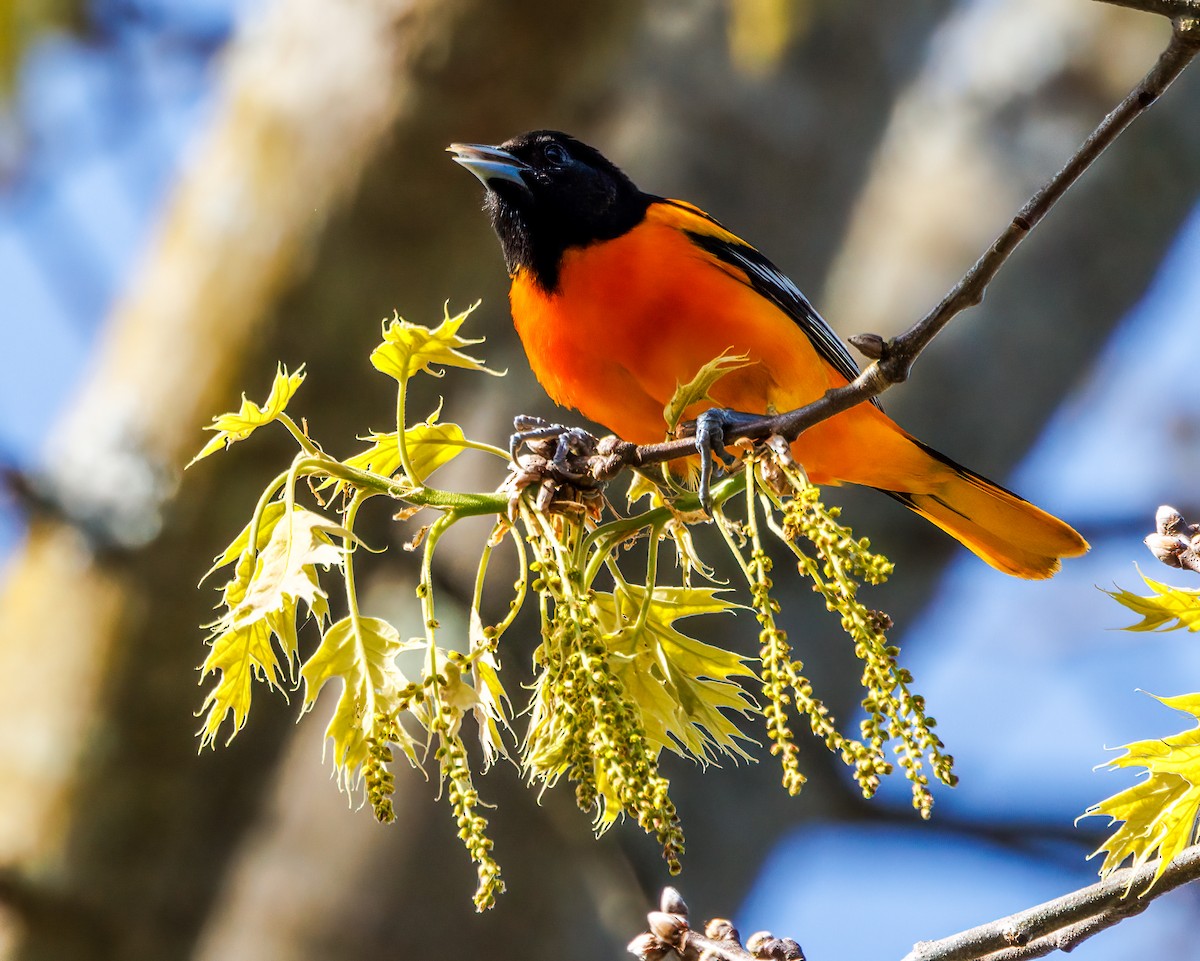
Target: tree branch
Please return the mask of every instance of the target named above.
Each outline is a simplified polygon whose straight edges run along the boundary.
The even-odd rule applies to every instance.
[[[918,942],[902,961],[1029,961],[1057,950],[1070,951],[1081,942],[1127,918],[1140,914],[1157,898],[1200,877],[1200,844],[1186,849],[1167,866],[1156,882],[1160,861],[1115,871],[1098,883],[1028,909],[939,940]],[[718,919],[706,923],[703,935],[689,927],[686,905],[675,889],[665,888],[659,910],[648,913],[648,930],[631,940],[627,950],[644,961],[661,961],[672,952],[683,961],[700,961],[701,957],[718,961],[749,961],[753,959],[803,960],[803,953],[795,941],[760,932],[748,938],[743,948],[738,933],[729,922]]]
[[[890,341],[868,333],[850,340],[874,361],[849,384],[829,390],[820,399],[795,410],[753,421],[730,432],[729,439],[762,440],[776,434],[790,441],[818,423],[874,397],[907,379],[917,357],[956,315],[981,302],[988,286],[1005,262],[1054,205],[1114,140],[1165,91],[1200,51],[1200,0],[1098,0],[1173,17],[1171,40],[1153,67],[1124,99],[1097,126],[1066,164],[1025,203],[1002,233],[939,303],[906,331]],[[696,454],[695,440],[685,438],[651,445],[638,445],[612,438],[600,458],[583,470],[600,480],[610,479],[626,467],[643,467]]]
[[[1161,862],[1155,861],[1136,869],[1128,868],[1116,871],[1100,882],[1037,906],[937,941],[919,942],[902,961],[1023,961],[1044,956],[1055,950],[1070,950],[1082,941],[1120,921],[1144,911],[1154,899],[1200,876],[1200,844],[1187,849],[1167,866],[1161,877],[1150,887]]]
[[[756,440],[777,433],[791,440],[817,423],[875,396],[908,378],[912,365],[937,334],[959,313],[981,302],[988,285],[1013,252],[1071,186],[1132,121],[1154,102],[1200,51],[1200,23],[1188,20],[1174,22],[1171,39],[1156,63],[1123,101],[1103,119],[1066,164],[1028,200],[992,245],[932,311],[892,341],[876,345],[881,356],[848,385],[828,391],[821,399],[794,411],[768,418],[743,433]]]
[[[1200,17],[1200,0],[1097,0],[1105,3],[1160,15],[1173,19],[1193,17]]]
[[[739,933],[730,921],[718,918],[706,922],[702,933],[691,928],[686,904],[677,890],[666,886],[660,895],[660,909],[647,914],[648,930],[635,937],[626,949],[642,961],[662,961],[672,953],[683,961],[806,961],[799,943],[789,938],[777,938],[765,931],[755,932],[742,944]]]

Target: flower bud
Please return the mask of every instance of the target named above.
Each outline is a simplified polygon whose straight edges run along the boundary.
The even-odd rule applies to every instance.
[[[685,917],[679,914],[656,911],[648,912],[647,917],[651,931],[663,940],[671,944],[676,944],[684,933],[688,932],[688,925]]]
[[[649,932],[644,932],[633,939],[627,946],[627,951],[642,961],[661,961],[672,949],[668,944]]]
[[[671,886],[665,886],[660,897],[660,910],[666,913],[680,915],[686,917],[688,913],[688,908],[679,891]]]
[[[704,931],[705,935],[713,940],[740,944],[739,933],[730,920],[719,918],[715,918],[707,922]]]

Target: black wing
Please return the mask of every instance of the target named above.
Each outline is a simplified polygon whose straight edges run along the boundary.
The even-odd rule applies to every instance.
[[[686,231],[690,240],[717,259],[736,268],[746,276],[748,284],[759,294],[774,304],[797,323],[822,357],[849,381],[855,379],[859,373],[859,368],[843,341],[838,337],[794,283],[755,248],[738,241],[703,233]]]

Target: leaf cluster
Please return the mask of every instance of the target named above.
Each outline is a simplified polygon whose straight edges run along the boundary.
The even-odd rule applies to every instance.
[[[930,776],[953,784],[952,762],[885,633],[889,620],[859,600],[860,585],[884,581],[892,566],[840,523],[781,443],[743,452],[742,467],[713,488],[714,520],[747,590],[740,604],[696,551],[691,526],[707,521],[694,494],[673,475],[634,474],[627,509],[618,512],[605,498],[561,491],[547,503],[518,468],[493,492],[467,493],[433,487],[430,475],[468,449],[509,461],[508,452],[466,438],[458,424],[440,422],[440,411],[413,423],[406,408],[410,380],[451,367],[493,374],[465,350],[478,342],[459,336],[472,307],[431,328],[392,318],[370,363],[398,385],[394,431],[366,433],[361,450],[341,460],[326,452],[287,412],[305,375],[279,367],[266,403],[243,400],[238,411],[215,417],[198,461],[276,422],[291,433],[299,449],[292,463],[266,486],[249,523],[217,559],[212,571],[229,570],[208,640],[200,745],[233,738],[246,724],[256,680],[283,691],[302,687],[302,713],[329,689],[337,699],[326,732],[339,782],[347,792],[359,792],[380,820],[393,820],[394,757],[436,775],[478,873],[477,908],[489,907],[503,887],[474,778],[497,759],[511,757],[534,786],[547,789],[565,777],[601,832],[626,815],[656,838],[672,871],[678,871],[685,838],[659,762],[665,750],[706,763],[752,759],[752,722],[762,723],[788,792],[797,793],[804,782],[794,724],[798,719],[849,765],[868,797],[897,760],[912,784],[914,806],[926,817],[931,807]],[[787,546],[801,574],[840,620],[863,666],[863,719],[854,738],[842,732],[813,688],[778,621],[767,540]],[[398,501],[400,523],[423,511],[431,520],[411,543],[420,553],[420,625],[397,625],[359,610],[357,564],[366,548],[355,532],[359,508],[373,496]],[[436,550],[446,531],[468,516],[496,518],[480,554],[466,637],[442,637],[433,573]],[[535,606],[538,627],[533,679],[517,704],[500,665],[504,638],[526,606]],[[745,613],[758,620],[758,644],[717,646],[687,634],[684,622]],[[486,590],[491,556],[504,545],[515,552],[520,573],[500,621],[487,623],[496,587]],[[663,411],[668,424],[707,393],[715,379],[744,360],[725,356],[708,365]],[[301,644],[298,624],[310,620],[319,640]],[[463,730],[473,731],[481,762],[473,765]],[[335,584],[342,616],[334,620],[329,592]],[[664,577],[663,551],[678,561]]]
[[[1153,877],[1156,882],[1174,858],[1200,838],[1196,821],[1200,815],[1200,693],[1155,699],[1164,705],[1186,714],[1198,722],[1195,726],[1167,737],[1134,742],[1123,747],[1123,753],[1103,765],[1106,769],[1142,768],[1145,777],[1136,784],[1089,807],[1083,816],[1107,816],[1110,823],[1122,823],[1092,856],[1104,854],[1100,875],[1107,876],[1129,859],[1136,869],[1156,858],[1161,858]],[[1109,594],[1120,604],[1139,615],[1141,620],[1125,628],[1130,631],[1166,631],[1184,628],[1192,632],[1200,631],[1200,591],[1174,587],[1142,575],[1152,594],[1144,596],[1120,589]]]

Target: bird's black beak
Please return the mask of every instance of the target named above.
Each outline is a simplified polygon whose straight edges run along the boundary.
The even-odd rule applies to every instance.
[[[521,173],[532,168],[512,154],[497,147],[485,145],[453,143],[446,149],[454,154],[454,161],[473,173],[488,189],[492,189],[492,181],[508,181],[528,190],[528,186]]]

